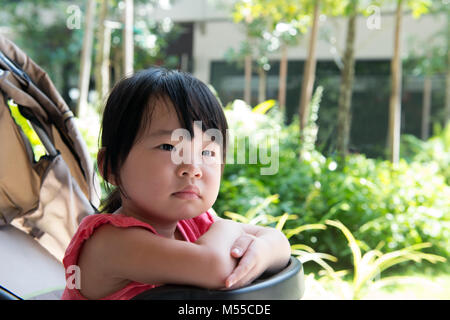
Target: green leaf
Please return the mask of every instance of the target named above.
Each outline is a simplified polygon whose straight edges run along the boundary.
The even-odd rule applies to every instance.
[[[339,221],[326,220],[326,224],[327,224],[331,225],[341,230],[344,234],[347,239],[348,243],[353,255],[354,271],[354,280],[358,279],[359,273],[359,269],[361,257],[361,251],[352,233]]]
[[[285,234],[288,239],[294,235],[296,235],[304,231],[309,230],[325,230],[326,228],[327,227],[323,224],[306,224],[293,229],[288,229],[284,231]]]
[[[7,103],[11,111],[11,114],[17,125],[21,127],[25,135],[28,139],[32,147],[36,162],[41,158],[39,157],[46,155],[46,150],[41,141],[39,137],[34,130],[25,117],[20,113],[18,105],[12,100],[8,100]]]
[[[225,210],[224,215],[235,221],[238,221],[243,223],[247,223],[249,222],[248,219],[244,216],[240,214],[232,212],[226,211]]]
[[[274,100],[268,100],[259,104],[252,109],[252,112],[255,113],[260,114],[264,114],[269,110],[276,105],[276,101]]]
[[[283,228],[285,223],[287,220],[289,216],[289,214],[288,213],[284,213],[280,219],[279,220],[275,228],[276,230],[281,231],[282,231]]]
[[[248,221],[253,219],[254,218],[256,214],[269,205],[273,202],[277,202],[279,198],[279,195],[277,194],[267,197],[261,204],[248,210],[245,216],[248,220]]]

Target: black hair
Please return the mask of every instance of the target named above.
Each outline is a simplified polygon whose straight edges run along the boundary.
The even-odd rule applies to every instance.
[[[188,73],[175,70],[170,70],[160,67],[154,67],[138,72],[131,76],[120,80],[113,88],[107,100],[103,114],[100,146],[105,149],[103,157],[103,170],[102,175],[105,181],[105,187],[109,194],[102,202],[99,212],[115,212],[121,205],[121,197],[120,170],[138,136],[142,129],[150,125],[152,112],[158,99],[169,99],[175,110],[182,127],[188,130],[194,138],[193,121],[202,121],[202,130],[217,129],[221,131],[223,139],[223,149],[222,174],[226,157],[227,135],[228,125],[220,102],[205,84]],[[112,190],[107,181],[110,174],[115,177],[117,186]]]

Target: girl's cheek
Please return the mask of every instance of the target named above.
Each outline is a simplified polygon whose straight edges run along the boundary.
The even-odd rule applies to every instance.
[[[212,164],[204,164],[202,169],[204,173],[205,173],[209,176],[215,175],[217,171],[217,170],[221,167],[216,164],[210,163]]]
[[[219,165],[213,165],[215,166],[210,166],[205,169],[203,177],[206,183],[211,185],[212,188],[214,185],[218,185],[220,184],[221,172],[221,166]]]

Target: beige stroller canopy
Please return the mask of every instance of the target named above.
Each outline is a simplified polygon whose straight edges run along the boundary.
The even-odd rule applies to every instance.
[[[3,226],[11,225],[25,232],[36,239],[38,243],[60,261],[71,238],[75,232],[82,218],[95,212],[99,204],[100,188],[94,173],[93,165],[84,142],[75,124],[72,112],[61,97],[47,74],[20,49],[8,39],[0,36],[0,233]],[[46,154],[36,159],[29,139],[13,114],[13,105],[34,130],[45,149]]]

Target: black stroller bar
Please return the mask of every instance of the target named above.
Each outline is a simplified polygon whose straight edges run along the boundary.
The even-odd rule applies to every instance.
[[[10,70],[14,72],[24,83],[24,84],[27,88],[28,86],[31,81],[31,80],[27,74],[25,72],[15,65],[16,64],[12,61],[0,51],[0,60],[6,64]]]

